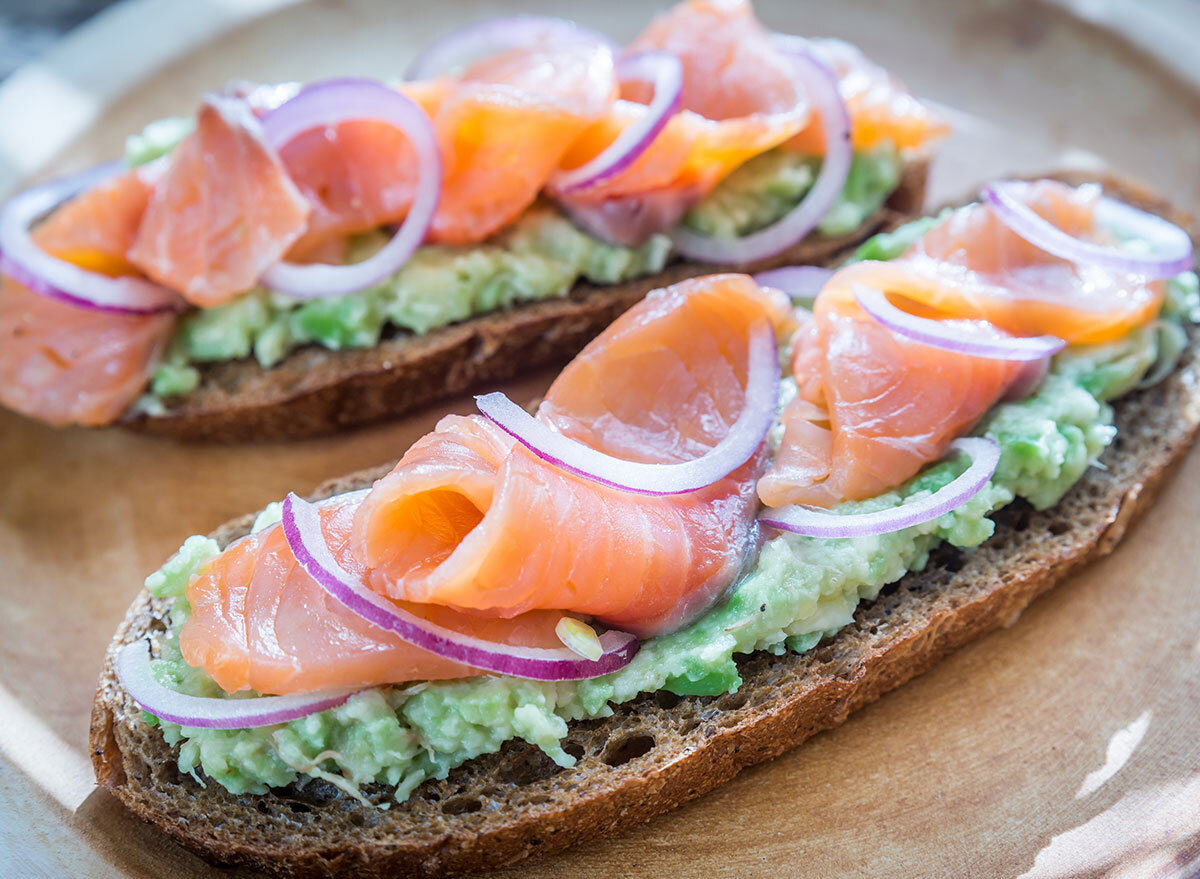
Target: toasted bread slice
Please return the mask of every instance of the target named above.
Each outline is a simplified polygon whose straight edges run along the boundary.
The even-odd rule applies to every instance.
[[[131,429],[181,440],[217,442],[303,438],[403,415],[426,403],[542,366],[565,362],[650,290],[721,269],[710,264],[678,260],[656,275],[615,285],[578,284],[566,298],[526,304],[443,327],[421,335],[397,334],[368,349],[333,351],[317,346],[305,346],[267,370],[251,358],[202,366],[200,387],[190,393],[167,401],[165,414],[138,413],[122,423]],[[897,191],[857,231],[840,237],[811,236],[782,254],[749,267],[755,271],[781,265],[829,263],[900,216],[921,210],[925,196],[928,159],[921,155],[906,163]]]
[[[957,646],[1013,620],[1033,599],[1083,565],[1110,553],[1182,458],[1200,426],[1200,363],[1195,348],[1198,332],[1175,373],[1162,383],[1116,402],[1118,439],[1057,506],[1041,514],[1018,502],[999,512],[995,535],[971,554],[945,546],[934,553],[926,570],[910,573],[857,611],[853,625],[801,656],[758,653],[739,662],[743,684],[734,695],[680,698],[667,693],[649,694],[615,707],[613,717],[574,724],[564,748],[580,758],[573,769],[559,769],[534,746],[514,741],[453,771],[446,780],[423,783],[408,801],[385,811],[360,804],[322,781],[261,795],[234,796],[215,783],[204,787],[176,770],[176,755],[122,690],[115,676],[114,659],[119,647],[163,626],[164,604],[142,591],[123,622],[108,653],[93,712],[90,744],[97,778],[137,815],[207,859],[297,876],[444,876],[505,865],[642,822],[714,788],[748,766],[778,755],[817,732],[841,724],[851,712],[928,669]],[[1195,226],[1137,186],[1105,180],[1109,192],[1178,221],[1196,234]],[[386,471],[382,468],[327,483],[314,494],[318,497],[362,487]],[[253,518],[231,521],[213,535],[224,543],[248,531]],[[388,788],[367,788],[372,801],[389,802]],[[1059,175],[1070,183],[1082,182],[1080,175]]]

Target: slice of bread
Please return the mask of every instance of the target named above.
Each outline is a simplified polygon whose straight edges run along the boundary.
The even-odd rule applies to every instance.
[[[722,267],[678,260],[654,276],[614,285],[578,284],[567,297],[517,306],[417,335],[395,334],[372,348],[335,351],[316,346],[301,347],[271,369],[264,369],[252,358],[202,365],[200,386],[189,394],[166,400],[164,414],[138,413],[122,423],[131,429],[181,440],[219,442],[303,438],[403,415],[424,404],[542,366],[566,362],[606,326],[653,289],[693,276],[720,271]],[[756,271],[784,264],[827,264],[901,215],[921,210],[925,195],[928,159],[919,155],[905,165],[899,186],[886,203],[853,233],[835,237],[812,235],[784,253],[747,268]]]
[[[926,570],[909,574],[857,610],[853,624],[805,654],[743,656],[739,666],[744,682],[734,695],[680,698],[667,693],[649,694],[615,708],[613,717],[574,724],[564,747],[580,759],[573,769],[560,769],[534,747],[518,741],[454,770],[446,780],[423,783],[408,801],[383,810],[364,806],[321,781],[264,795],[234,796],[213,782],[204,787],[176,769],[176,755],[125,694],[114,676],[114,657],[120,646],[161,627],[166,606],[143,591],[134,603],[109,649],[93,712],[90,747],[97,778],[137,815],[207,859],[295,876],[444,876],[505,865],[642,822],[726,782],[744,767],[774,757],[815,733],[841,724],[851,712],[930,667],[951,650],[1014,619],[1033,599],[1083,565],[1109,553],[1148,505],[1190,445],[1200,424],[1200,360],[1195,352],[1198,331],[1174,374],[1156,387],[1130,395],[1116,403],[1118,434],[1114,444],[1055,508],[1039,513],[1019,502],[999,512],[995,536],[970,554],[946,546],[935,552]],[[1195,227],[1138,186],[1106,180],[1106,187],[1119,197]],[[328,482],[313,495],[317,497],[365,486],[384,469]],[[223,525],[213,536],[226,542],[248,531],[253,516]],[[375,803],[389,802],[388,789],[375,786],[364,791]],[[1083,181],[1079,175],[1059,175],[1073,184]]]

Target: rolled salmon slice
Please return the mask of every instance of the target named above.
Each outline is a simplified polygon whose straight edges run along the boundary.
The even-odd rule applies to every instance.
[[[817,298],[813,320],[796,338],[794,373],[800,392],[785,409],[783,438],[774,463],[758,484],[759,496],[768,507],[799,503],[828,507],[845,500],[872,498],[914,476],[923,466],[943,456],[953,440],[970,429],[1004,394],[1021,368],[1017,363],[960,354],[902,338],[878,323],[858,306],[846,277],[854,274],[848,270],[833,277]]]
[[[345,609],[300,568],[288,546],[281,527],[277,525],[234,542],[188,585],[187,595],[192,610],[179,636],[185,662],[204,669],[227,693],[248,690],[276,694],[352,686],[473,676],[482,673],[408,644],[390,632],[378,628]],[[446,608],[399,603],[405,609],[436,624],[493,641],[533,647],[562,647],[554,629],[562,614],[541,611],[510,620],[465,615]],[[327,540],[345,569],[360,574],[364,570],[346,548],[357,504],[335,501],[321,508],[322,526]]]
[[[704,609],[730,586],[754,547],[754,482],[762,471],[762,451],[731,476],[701,491],[665,499],[622,493],[565,473],[535,457],[492,423],[479,417],[449,416],[417,443],[362,502],[332,501],[321,512],[325,537],[342,566],[420,617],[481,638],[520,646],[561,647],[555,628],[564,611],[597,616],[612,625],[648,633],[675,627]],[[789,333],[789,306],[743,276],[715,276],[662,290],[621,318],[569,366],[550,391],[539,416],[574,439],[635,460],[668,463],[701,454],[721,439],[740,411],[747,372],[749,331],[768,322]],[[185,660],[205,670],[227,692],[287,693],[325,688],[462,677],[479,673],[408,644],[344,609],[298,566],[278,525],[233,543],[186,587],[192,610],[179,636]]]
[[[587,614],[615,627],[645,635],[671,630],[709,607],[734,581],[752,549],[756,503],[753,487],[764,465],[762,452],[721,481],[693,493],[651,498],[610,488],[548,464],[481,417],[449,417],[410,450],[391,473],[377,483],[355,517],[352,551],[368,569],[367,584],[390,597],[508,617],[543,608]],[[698,457],[718,443],[739,413],[744,397],[750,332],[767,321],[779,328],[788,322],[788,307],[740,274],[694,279],[654,293],[615,322],[570,364],[551,387],[536,416],[563,434],[600,451],[629,460],[667,464]]]

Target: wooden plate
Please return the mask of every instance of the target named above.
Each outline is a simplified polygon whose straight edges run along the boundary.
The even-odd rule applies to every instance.
[[[982,640],[827,734],[648,825],[504,875],[913,876],[1181,876],[1200,859],[1200,607],[1193,597],[1200,565],[1200,457],[1192,456],[1146,521],[1112,557],[1038,602],[1013,627]],[[215,876],[220,874],[128,816],[107,794],[94,791],[86,751],[87,715],[103,649],[140,582],[188,535],[334,475],[396,457],[443,412],[467,409],[465,398],[397,423],[337,438],[287,445],[211,448],[179,446],[111,431],[52,431],[0,411],[0,873],[16,876]],[[821,3],[760,0],[760,16],[774,28],[853,39],[916,90],[942,104],[958,129],[935,168],[934,198],[953,196],[989,176],[1073,164],[1112,166],[1143,177],[1190,209],[1200,208],[1200,97],[1184,80],[1193,67],[1175,51],[1172,72],[1106,33],[1039,2],[958,3],[953,0]],[[159,115],[191,111],[196,94],[235,76],[269,81],[343,74],[395,76],[417,47],[457,23],[517,8],[571,15],[625,39],[646,21],[645,3],[620,0],[585,6],[532,0],[398,3],[381,0],[331,0],[319,3],[134,0],[107,14],[0,89],[0,186],[116,155],[126,134]],[[521,397],[539,393],[550,378],[542,374],[507,388]]]

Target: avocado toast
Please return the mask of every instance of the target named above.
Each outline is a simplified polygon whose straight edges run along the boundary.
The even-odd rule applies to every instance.
[[[272,792],[232,794],[228,788],[251,790],[254,778],[210,775],[238,763],[232,752],[185,760],[145,720],[115,679],[113,661],[120,645],[162,629],[171,601],[143,594],[118,633],[96,703],[92,746],[98,777],[138,814],[209,857],[265,869],[316,875],[351,870],[387,874],[445,874],[512,862],[645,819],[704,792],[748,765],[779,753],[927,668],[954,646],[1012,619],[1029,601],[1078,566],[1111,550],[1189,444],[1199,419],[1191,343],[1166,379],[1147,390],[1124,394],[1158,359],[1160,343],[1150,353],[1144,332],[1116,346],[1064,353],[1034,395],[1002,406],[983,421],[1006,455],[988,492],[1009,484],[1045,510],[992,497],[941,521],[935,539],[931,531],[885,533],[877,542],[840,541],[799,551],[785,535],[770,538],[731,600],[718,604],[666,647],[652,639],[643,642],[641,662],[605,680],[568,685],[601,697],[594,715],[566,708],[573,720],[557,745],[527,733],[525,742],[486,742],[480,755],[398,794],[394,784],[362,785],[369,807],[328,781],[301,778]],[[776,640],[755,629],[759,594],[763,613],[783,612],[795,587],[813,583],[801,561],[814,551],[852,587],[851,618],[833,614],[817,626],[795,627]],[[400,697],[406,728],[420,731],[421,713],[438,705],[462,715],[447,687],[487,687],[486,679],[438,686]],[[1157,199],[1132,185],[1106,180],[1105,189],[1119,199],[1186,224]],[[688,672],[631,699],[645,684],[646,667],[660,665]],[[347,725],[333,710],[308,744],[320,750]],[[354,475],[324,487],[318,496],[364,488],[384,471]],[[736,639],[700,666],[686,662],[725,632]],[[871,243],[865,255],[890,257],[909,244],[884,237]],[[222,528],[214,537],[223,545],[251,528],[251,516]],[[217,742],[194,730],[183,738],[204,747]],[[180,770],[210,774],[203,789]],[[1119,394],[1111,423],[1102,398]],[[166,579],[186,569],[177,565],[156,581],[160,596]],[[478,722],[500,729],[504,710]],[[986,512],[1001,505],[989,540]],[[248,755],[263,738],[239,738]],[[930,487],[917,482],[904,489],[910,497]],[[1103,448],[1102,469],[1086,466]],[[780,647],[752,651],[761,640]],[[612,716],[597,709],[611,702]]]
[[[4,282],[0,298],[0,403],[50,425],[114,423],[182,439],[240,440],[306,436],[391,416],[469,385],[567,358],[647,289],[726,264],[749,268],[825,259],[877,230],[890,208],[908,210],[923,199],[925,161],[946,127],[884,71],[846,43],[770,34],[746,4],[692,1],[660,15],[627,48],[563,20],[521,16],[471,25],[428,47],[398,84],[359,79],[265,85],[237,82],[203,97],[194,116],[160,120],[129,140],[126,159],[26,190],[3,206],[0,227]]]

